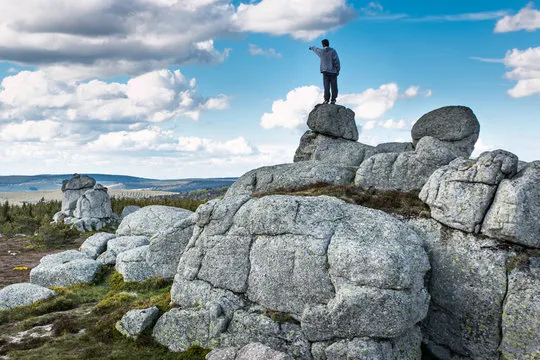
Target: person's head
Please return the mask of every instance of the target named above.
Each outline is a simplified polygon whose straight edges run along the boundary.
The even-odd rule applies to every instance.
[[[329,40],[325,39],[323,39],[322,42],[322,46],[325,47],[329,47]]]

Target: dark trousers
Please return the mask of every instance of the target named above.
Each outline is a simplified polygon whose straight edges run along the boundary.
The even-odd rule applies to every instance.
[[[323,73],[324,95],[324,100],[329,102],[330,98],[330,87],[331,89],[331,101],[335,101],[337,97],[338,93],[337,78],[337,74],[325,73]]]

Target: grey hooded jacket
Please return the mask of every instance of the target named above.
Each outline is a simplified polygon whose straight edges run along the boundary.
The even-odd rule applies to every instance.
[[[316,53],[320,58],[320,72],[323,73],[339,74],[340,70],[340,63],[339,58],[337,53],[334,49],[330,47],[326,47],[322,49],[313,46],[309,48]]]

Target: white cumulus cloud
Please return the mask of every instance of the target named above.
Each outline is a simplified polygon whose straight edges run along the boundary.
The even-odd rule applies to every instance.
[[[270,58],[274,57],[277,58],[282,58],[282,54],[277,52],[276,50],[272,48],[264,49],[255,44],[249,44],[249,53],[254,56],[261,55],[259,56],[264,56]]]
[[[38,66],[56,79],[64,80],[123,75],[135,75],[170,66],[194,63],[214,63],[223,61],[229,53],[229,49],[216,49],[214,40],[228,37],[239,32],[254,32],[275,35],[289,35],[295,38],[308,40],[345,24],[356,16],[354,9],[344,0],[328,0],[316,6],[307,6],[304,0],[263,0],[256,3],[235,3],[231,0],[140,0],[118,1],[103,0],[81,1],[46,0],[27,0],[19,2],[5,1],[0,2],[0,60],[25,65]]]
[[[272,107],[272,112],[263,114],[260,124],[264,129],[268,129],[280,127],[290,129],[297,128],[305,124],[307,116],[316,104],[319,103],[322,97],[322,90],[316,86],[304,86],[295,89],[289,92],[284,100],[280,99],[273,102]]]
[[[540,28],[540,11],[534,9],[534,5],[531,1],[526,7],[520,10],[517,14],[512,16],[510,15],[504,17],[497,22],[494,31],[496,33],[502,33],[518,31],[523,30],[529,31],[533,31]]]
[[[517,83],[512,89],[508,90],[508,94],[512,97],[517,98],[529,96],[536,94],[540,94],[540,47],[536,47],[523,50],[514,49],[507,52],[503,63],[508,67],[514,69],[506,73],[505,77],[512,81],[517,81]]]
[[[234,24],[240,31],[281,35],[290,34],[293,38],[307,41],[312,40],[330,30],[340,27],[353,19],[357,14],[353,7],[347,4],[347,0],[336,0],[314,1],[307,4],[305,0],[262,0],[256,3],[249,4],[241,3],[238,7],[234,19]]]
[[[272,112],[263,114],[260,124],[264,129],[279,128],[295,129],[304,126],[308,115],[315,105],[322,102],[323,90],[316,86],[304,86],[292,90],[287,94],[285,99],[279,99],[273,102],[272,107]],[[394,83],[388,83],[381,86],[377,89],[370,88],[361,93],[343,94],[338,97],[338,104],[350,107],[355,113],[356,120],[375,120],[380,118],[388,111],[393,108],[397,100],[400,98],[398,85]],[[410,86],[401,98],[411,98],[416,96],[421,93],[418,86]],[[398,126],[403,126],[402,121],[396,122],[389,120],[387,127],[394,129]],[[368,121],[364,126],[365,131],[375,127],[378,123]],[[431,96],[431,90],[424,92],[424,96]]]
[[[118,123],[159,122],[176,119],[180,117],[187,117],[197,120],[203,110],[221,110],[227,108],[229,98],[224,95],[208,98],[198,95],[193,79],[189,80],[178,70],[158,70],[132,78],[126,83],[108,83],[97,80],[79,83],[69,83],[51,79],[44,71],[22,71],[15,75],[4,78],[0,85],[0,121],[14,121],[54,119],[59,121],[80,123],[97,121]]]

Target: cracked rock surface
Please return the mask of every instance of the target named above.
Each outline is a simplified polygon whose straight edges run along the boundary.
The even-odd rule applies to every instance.
[[[468,232],[479,232],[485,216],[492,203],[499,184],[504,178],[510,178],[516,174],[518,159],[514,154],[501,150],[496,150],[491,152],[484,152],[475,160],[456,159],[449,164],[435,171],[420,193],[420,199],[426,203],[431,209],[431,216],[438,221],[450,227]]]
[[[420,139],[426,136],[430,136],[438,139],[444,142],[446,147],[450,149],[457,155],[466,158],[468,158],[474,150],[474,146],[478,138],[480,129],[480,123],[470,108],[462,106],[447,106],[432,111],[422,116],[414,125],[411,131],[414,146],[416,146]]]
[[[427,247],[431,265],[431,271],[428,284],[431,301],[428,314],[422,324],[425,344],[440,360],[463,359],[490,360],[499,358],[498,348],[501,341],[501,319],[503,315],[503,303],[507,294],[507,262],[511,252],[500,247],[497,241],[450,229],[431,219],[416,219],[406,221],[425,241]]]
[[[64,252],[46,256],[40,260],[40,264],[30,271],[30,282],[44,287],[61,286],[70,286],[79,283],[89,283],[93,281],[101,268],[101,264],[95,260],[90,258],[85,254],[72,249]]]
[[[293,190],[303,186],[321,183],[327,183],[333,185],[348,185],[352,183],[355,175],[355,168],[343,165],[327,163],[316,161],[303,161],[295,163],[263,167],[248,172],[238,179],[227,191],[224,197],[236,197],[250,195],[257,192],[265,192],[283,189]]]
[[[512,242],[530,247],[540,248],[540,161],[535,161],[528,164],[515,176],[510,179],[505,179],[500,182],[492,204],[487,213],[482,226],[482,233],[491,237]]]
[[[415,151],[376,154],[367,159],[361,164],[356,174],[355,181],[355,185],[364,189],[395,190],[405,191],[418,190],[422,188],[432,174],[439,168],[450,163],[457,156],[452,152],[439,140],[432,137],[426,136],[419,141],[416,147]]]
[[[197,338],[200,344],[240,347],[256,341],[301,359],[312,359],[310,343],[364,337],[378,341],[400,337],[413,329],[425,316],[429,300],[424,284],[424,274],[430,269],[422,241],[412,230],[396,219],[380,211],[349,204],[331,197],[268,196],[258,199],[243,197],[228,197],[201,205],[196,213],[194,234],[181,258],[171,293],[173,301],[181,307],[162,316],[153,331],[159,342],[175,350],[185,349]],[[281,323],[270,315],[275,312],[287,319]],[[415,340],[410,349],[417,349],[420,342]]]
[[[122,221],[116,231],[117,235],[141,235],[151,237],[162,230],[172,226],[180,220],[190,216],[193,212],[181,208],[158,205],[153,205],[144,207],[137,211],[126,216]]]

